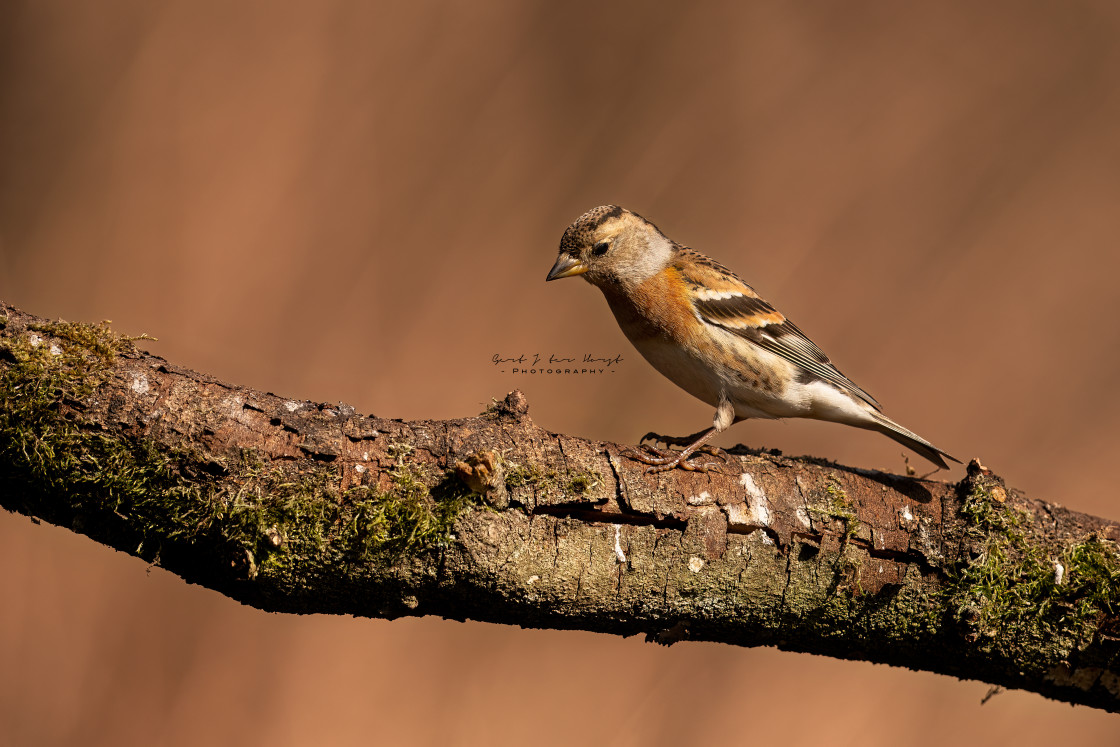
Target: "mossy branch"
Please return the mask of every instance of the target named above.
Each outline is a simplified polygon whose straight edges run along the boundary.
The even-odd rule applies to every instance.
[[[474,418],[409,423],[356,414],[353,408],[282,399],[174,366],[99,325],[47,322],[0,303],[0,506],[65,526],[243,602],[268,610],[390,617],[429,614],[532,626],[637,634],[665,644],[685,638],[750,646],[765,645],[946,673],[1114,711],[1120,710],[1120,557],[1111,523],[1022,496],[974,460],[959,485],[843,467],[826,461],[735,449],[718,472],[645,474],[643,466],[619,456],[620,447],[549,433],[531,423],[523,395],[515,392]]]

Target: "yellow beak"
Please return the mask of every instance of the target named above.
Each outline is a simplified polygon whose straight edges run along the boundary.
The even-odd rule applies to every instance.
[[[579,259],[566,254],[561,254],[547,275],[546,281],[578,275],[588,271],[588,267],[586,263]]]

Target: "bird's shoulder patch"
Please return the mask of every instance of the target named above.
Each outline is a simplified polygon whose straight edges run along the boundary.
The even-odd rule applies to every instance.
[[[688,249],[678,249],[678,262],[675,266],[687,288],[689,297],[698,316],[704,321],[733,329],[755,328],[783,323],[786,318],[756,293],[753,289],[727,268],[703,255]]]
[[[739,295],[757,297],[757,293],[726,267],[712,259],[689,248],[676,245],[673,266],[679,273],[686,284],[696,292],[710,296],[723,295],[729,297]]]

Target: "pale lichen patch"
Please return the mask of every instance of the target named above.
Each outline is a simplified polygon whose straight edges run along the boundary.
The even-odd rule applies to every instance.
[[[694,506],[711,504],[712,498],[708,491],[703,491],[696,495],[687,497],[687,503]]]
[[[771,513],[764,503],[753,504],[740,503],[722,507],[726,513],[729,527],[769,527],[771,523]]]
[[[143,394],[149,391],[150,387],[147,377],[142,373],[133,373],[130,387],[133,392],[137,394]]]
[[[914,531],[918,525],[918,519],[913,512],[908,504],[902,506],[898,511],[899,523],[899,527],[906,531]]]
[[[691,556],[688,562],[689,570],[693,573],[699,573],[703,569],[705,562],[703,559],[697,556]]]
[[[627,559],[621,547],[620,538],[621,540],[621,525],[615,523],[614,528],[614,552],[619,563],[624,565],[627,563]]]
[[[748,512],[745,504],[740,503],[723,507],[726,514],[729,526],[745,526],[748,522]]]
[[[766,500],[765,494],[758,486],[751,474],[745,472],[740,475],[739,481],[741,486],[746,490],[747,494],[752,501],[757,502]]]

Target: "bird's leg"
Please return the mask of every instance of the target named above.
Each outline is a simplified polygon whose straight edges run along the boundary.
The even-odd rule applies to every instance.
[[[686,446],[684,450],[678,453],[664,452],[647,445],[642,445],[649,453],[630,448],[624,450],[623,455],[648,465],[647,473],[655,473],[670,470],[678,467],[690,471],[706,472],[716,464],[712,462],[697,463],[688,458],[699,450],[706,448],[706,442],[718,433],[719,429],[714,427],[700,433],[699,437]]]

